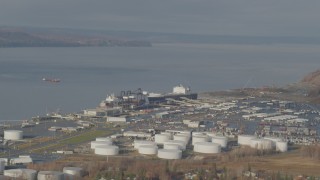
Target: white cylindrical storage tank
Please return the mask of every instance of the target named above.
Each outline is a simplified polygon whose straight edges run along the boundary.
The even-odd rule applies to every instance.
[[[40,171],[38,174],[37,178],[39,179],[37,180],[62,180],[66,179],[64,177],[64,173],[56,171]]]
[[[194,148],[194,152],[210,154],[220,153],[221,152],[221,148],[220,144],[208,142],[197,142],[196,144],[195,142]]]
[[[0,159],[0,174],[3,174],[3,172],[5,168],[6,161],[4,159]]]
[[[200,142],[208,142],[208,136],[206,135],[196,135],[192,137],[192,145],[195,145],[195,143]]]
[[[261,139],[253,138],[255,139],[251,139],[250,147],[262,150],[268,150],[272,149],[272,141],[270,140],[265,139]]]
[[[272,142],[273,149],[274,148],[276,148],[276,142],[281,141],[281,139],[280,138],[272,137],[264,137],[264,139],[271,140]]]
[[[83,177],[84,175],[84,170],[82,168],[78,167],[64,167],[63,170],[63,174],[64,172],[66,176],[67,175],[68,178],[71,179],[78,177]]]
[[[119,153],[119,148],[118,146],[108,145],[99,145],[101,146],[96,146],[95,150],[95,154],[100,155],[118,155]]]
[[[91,149],[95,149],[97,145],[98,146],[105,145],[110,145],[108,146],[112,145],[112,142],[110,141],[92,141],[91,144]]]
[[[214,137],[217,136],[217,133],[213,132],[210,132],[205,134],[210,137]]]
[[[245,145],[250,146],[251,144],[251,139],[257,138],[255,136],[251,135],[238,135],[238,144],[241,145]]]
[[[17,178],[22,178],[22,170],[20,169],[11,169],[9,170],[4,170],[4,173],[3,174],[8,177]]]
[[[185,150],[186,148],[186,143],[184,141],[178,140],[171,140],[164,142],[164,147],[168,147],[168,145],[173,144],[174,145],[178,145],[180,150]],[[166,149],[168,148],[163,148]]]
[[[107,137],[98,137],[97,136],[96,141],[110,141],[112,144],[112,139]]]
[[[185,144],[189,144],[188,143],[190,139],[190,136],[187,134],[177,134],[173,136],[173,140],[177,140],[185,142]]]
[[[211,139],[213,143],[214,143],[221,144],[219,145],[223,148],[226,148],[227,147],[228,139],[227,137],[221,136],[214,136],[216,137],[212,137],[212,139]]]
[[[182,151],[181,150],[167,149],[160,149],[158,150],[158,154],[157,156],[162,159],[181,159],[182,155]]]
[[[17,130],[5,130],[4,133],[4,139],[7,140],[22,140],[23,138],[23,131]]]
[[[138,150],[140,154],[149,155],[153,155],[157,154],[158,150],[158,147],[157,146],[149,145],[141,145],[140,147],[139,145],[139,150]]]
[[[156,146],[157,144],[155,142],[151,141],[137,140],[135,140],[134,143],[134,149],[139,149],[139,146],[144,145],[151,145]]]
[[[276,150],[282,152],[287,152],[288,150],[288,143],[284,141],[280,141],[276,142]]]
[[[166,141],[170,140],[171,138],[171,136],[167,134],[156,134],[155,137],[155,142],[158,144],[162,144]]]

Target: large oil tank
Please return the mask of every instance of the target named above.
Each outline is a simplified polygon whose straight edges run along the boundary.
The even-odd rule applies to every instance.
[[[211,139],[213,143],[215,143],[220,144],[222,148],[226,148],[227,147],[228,139],[227,137],[221,136],[214,136],[216,137],[212,137],[212,139]]]
[[[207,135],[196,135],[192,137],[192,145],[194,145],[198,142],[208,142],[208,140],[209,140]]]
[[[197,142],[196,144],[195,142],[194,148],[194,152],[210,154],[214,154],[219,153],[221,152],[221,148],[220,144],[208,142]]]
[[[171,136],[167,134],[156,134],[155,137],[155,142],[158,144],[162,144],[166,141],[170,140],[171,138]]]
[[[168,146],[169,145],[178,145],[180,150],[185,150],[186,148],[186,146],[185,141],[177,140],[171,140],[164,142],[164,146],[165,148],[163,149],[169,149],[167,148]]]
[[[40,171],[38,174],[38,180],[62,180],[66,179],[64,177],[64,173],[56,171]]]
[[[156,146],[157,144],[155,142],[151,141],[139,140],[135,140],[134,143],[134,149],[139,149],[139,146],[144,145],[151,145]]]
[[[158,150],[158,147],[153,145],[141,145],[140,147],[139,145],[139,150],[138,150],[140,154],[149,155],[153,155],[157,154]]]
[[[85,174],[83,168],[77,167],[64,167],[63,169],[63,173],[65,173],[65,174],[70,180],[75,179],[78,177],[83,177]]]
[[[163,149],[169,149],[182,150],[181,146],[177,144],[170,144],[166,143],[168,144],[164,144]]]
[[[181,150],[167,149],[159,149],[158,152],[158,157],[162,159],[181,159],[182,155],[182,151]]]
[[[108,145],[112,145],[112,142],[110,141],[92,141],[91,144],[91,149],[95,149],[97,147],[95,146]]]
[[[95,154],[100,155],[118,155],[119,153],[119,148],[118,146],[108,145],[99,145],[101,146],[96,146],[95,150]]]
[[[276,150],[282,152],[287,152],[288,150],[288,143],[284,141],[277,141],[276,144]]]
[[[238,135],[238,144],[241,145],[245,145],[250,146],[251,142],[252,139],[257,138],[255,136],[251,135]]]
[[[272,141],[270,140],[265,139],[261,139],[253,138],[255,139],[251,139],[250,147],[262,150],[268,150],[272,149]]]
[[[17,130],[5,130],[4,133],[4,139],[7,140],[22,140],[23,138],[23,131]]]

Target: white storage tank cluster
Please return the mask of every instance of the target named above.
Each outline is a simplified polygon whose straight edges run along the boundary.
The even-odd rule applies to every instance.
[[[39,179],[37,180],[62,180],[66,179],[64,177],[64,173],[56,171],[40,171],[38,174],[37,178]]]
[[[182,133],[178,133],[180,134],[177,134],[173,136],[173,140],[185,141],[184,142],[186,143],[184,144],[188,144],[188,143],[190,139],[190,135]]]
[[[171,135],[167,134],[156,134],[155,137],[155,142],[158,144],[162,144],[166,141],[171,140]]]
[[[36,170],[28,169],[12,169],[8,170],[5,170],[4,173],[5,176],[13,178],[19,178],[27,180],[36,180],[37,176],[37,172]]]
[[[186,143],[184,141],[178,140],[171,140],[164,142],[164,149],[171,149],[167,147],[170,147],[170,145],[176,145],[178,146],[180,150],[185,150],[186,148]]]
[[[272,141],[270,140],[265,139],[261,139],[255,138],[256,139],[251,139],[251,142],[250,147],[262,150],[268,150],[272,149]]]
[[[149,155],[153,155],[157,154],[158,150],[158,147],[153,145],[140,145],[138,150],[140,154]]]
[[[214,143],[221,144],[219,145],[223,148],[226,148],[227,147],[228,139],[227,137],[221,136],[216,136],[212,137],[211,141]]]
[[[4,139],[7,140],[22,140],[23,138],[23,131],[17,130],[5,130],[4,133]]]
[[[276,150],[282,152],[287,152],[288,150],[288,143],[284,141],[277,141],[276,144]]]
[[[238,135],[238,144],[241,145],[245,145],[250,146],[251,144],[251,140],[256,138],[255,136],[251,135]]]
[[[181,150],[167,149],[159,149],[158,152],[158,158],[165,159],[181,159],[182,155],[182,151]]]
[[[118,146],[110,145],[98,145],[100,146],[96,146],[95,149],[95,154],[98,155],[118,155],[119,153],[119,148]]]
[[[91,149],[95,149],[97,146],[108,145],[112,145],[112,141],[92,141],[91,144]]]
[[[70,180],[77,177],[82,177],[86,174],[84,174],[84,170],[82,168],[78,167],[64,167],[63,169],[63,173],[65,173],[65,174]]]
[[[209,140],[208,136],[206,135],[194,135],[192,138],[192,145],[194,145],[199,142],[208,142]]]
[[[134,149],[140,149],[138,148],[142,145],[147,145],[156,146],[157,144],[156,143],[152,141],[140,140],[135,140],[134,143]]]
[[[197,142],[196,144],[195,142],[194,148],[194,152],[210,154],[214,154],[219,153],[221,152],[221,148],[220,144],[208,142]]]

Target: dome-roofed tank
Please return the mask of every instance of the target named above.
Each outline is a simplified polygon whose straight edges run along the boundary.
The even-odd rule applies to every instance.
[[[97,147],[95,146],[108,145],[112,145],[112,142],[110,141],[92,141],[91,144],[91,149],[95,149]]]
[[[221,152],[221,148],[220,144],[208,142],[197,142],[196,144],[195,142],[194,148],[194,152],[210,154],[220,153]]]
[[[95,150],[95,154],[98,155],[118,155],[119,153],[119,148],[118,146],[110,145],[99,145],[101,146],[96,146]]]
[[[181,150],[167,149],[159,149],[158,152],[158,157],[162,159],[181,159],[182,155],[182,151]]]

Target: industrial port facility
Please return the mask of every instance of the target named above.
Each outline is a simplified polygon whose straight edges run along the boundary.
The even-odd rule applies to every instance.
[[[201,159],[219,157],[243,148],[249,148],[257,152],[267,154],[277,154],[290,152],[295,145],[311,145],[319,142],[320,112],[317,107],[307,104],[277,99],[266,99],[262,97],[204,97],[198,98],[198,93],[191,93],[190,89],[180,85],[174,87],[172,93],[165,94],[151,93],[139,89],[135,91],[122,91],[117,95],[110,95],[95,108],[86,109],[79,113],[63,115],[58,113],[35,117],[29,121],[25,121],[20,124],[3,125],[2,156],[0,160],[0,174],[4,177],[46,180],[52,179],[82,178],[88,176],[87,170],[81,163],[77,166],[65,167],[59,171],[52,171],[52,169],[43,169],[39,171],[27,168],[29,164],[43,163],[69,157],[107,157],[119,158],[138,157],[144,159],[153,159],[173,161],[183,159]]]

